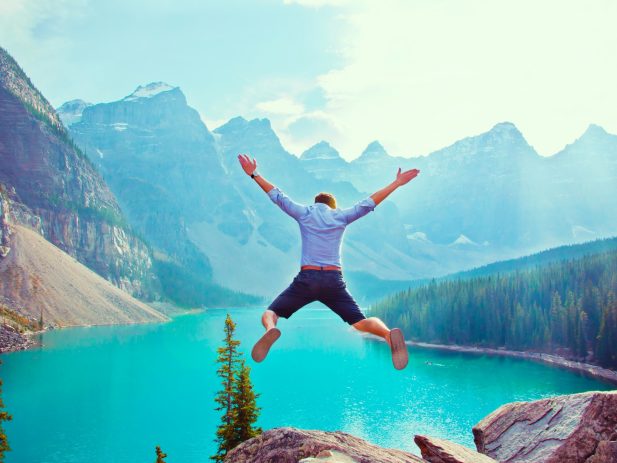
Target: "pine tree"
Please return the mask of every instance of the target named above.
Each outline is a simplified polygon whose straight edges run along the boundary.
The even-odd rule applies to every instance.
[[[596,350],[595,355],[601,365],[607,364],[610,360],[610,353],[608,339],[607,318],[608,320],[608,309],[604,309],[600,323],[600,325],[597,337]]]
[[[586,312],[581,310],[579,314],[579,323],[577,335],[578,344],[577,349],[578,347],[577,355],[584,361],[588,355],[588,350],[587,329],[588,317]]]
[[[222,388],[217,394],[214,401],[218,404],[217,411],[222,411],[221,424],[217,427],[215,443],[218,442],[218,449],[216,454],[210,457],[213,461],[222,462],[227,452],[233,448],[238,443],[236,438],[233,402],[236,371],[240,362],[238,348],[240,342],[233,338],[236,326],[228,313],[225,322],[225,332],[224,345],[217,349],[218,354],[217,361],[220,365],[217,371],[218,376],[222,379]]]
[[[254,428],[253,425],[256,421],[259,413],[260,408],[256,406],[256,399],[259,395],[254,392],[250,377],[250,368],[242,361],[237,375],[233,399],[233,403],[235,414],[235,440],[238,444],[258,435],[262,432],[261,428]]]
[[[12,416],[4,409],[4,405],[1,394],[2,390],[2,382],[0,379],[0,463],[4,461],[4,456],[5,452],[10,451],[10,448],[7,437],[3,428],[2,425],[3,422],[12,420]]]
[[[161,446],[156,446],[155,450],[157,458],[155,463],[166,463],[164,459],[167,457],[167,454],[162,451],[160,447]]]

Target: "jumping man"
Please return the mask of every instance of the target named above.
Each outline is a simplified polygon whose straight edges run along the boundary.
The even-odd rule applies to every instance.
[[[416,168],[402,173],[399,167],[395,181],[348,209],[336,208],[336,198],[327,192],[316,195],[314,204],[307,206],[296,203],[256,172],[257,162],[244,154],[239,154],[238,159],[245,173],[251,176],[276,205],[298,222],[302,239],[302,250],[301,269],[289,287],[279,295],[262,315],[262,323],[267,331],[255,345],[252,351],[252,358],[257,362],[261,362],[266,356],[273,343],[280,337],[281,333],[276,324],[279,317],[288,318],[295,312],[310,302],[319,301],[326,305],[346,322],[358,330],[376,335],[384,338],[391,348],[393,365],[397,369],[404,369],[408,362],[408,353],[401,330],[397,328],[390,330],[383,321],[376,317],[366,318],[347,290],[342,275],[340,253],[342,238],[346,226],[370,212],[397,188],[408,183],[420,173]]]

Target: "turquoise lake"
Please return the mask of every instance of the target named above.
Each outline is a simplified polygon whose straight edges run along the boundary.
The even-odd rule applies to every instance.
[[[3,355],[0,370],[5,405],[14,420],[5,425],[12,450],[6,454],[7,463],[125,462],[129,463],[155,461],[154,447],[159,444],[168,455],[168,463],[206,463],[215,450],[214,435],[219,419],[213,399],[221,384],[215,373],[216,348],[222,343],[224,319],[229,311],[237,325],[236,336],[251,368],[251,375],[262,410],[258,424],[265,429],[287,425],[308,429],[343,430],[382,446],[418,452],[413,441],[414,434],[430,434],[473,447],[472,426],[503,403],[592,390],[609,390],[612,386],[573,373],[522,360],[452,353],[410,348],[410,365],[403,371],[393,370],[387,344],[361,336],[328,310],[319,306],[304,308],[290,319],[279,322],[283,334],[264,363],[256,364],[250,359],[250,348],[262,333],[259,309],[212,309],[202,313],[182,316],[163,324],[78,328],[48,332],[42,337],[42,348]]]

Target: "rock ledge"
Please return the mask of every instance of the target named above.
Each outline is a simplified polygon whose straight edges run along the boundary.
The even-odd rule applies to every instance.
[[[311,430],[304,430],[288,427],[270,429],[260,435],[241,444],[228,453],[225,459],[225,463],[296,463],[305,458],[320,458],[312,461],[347,462],[352,461],[356,463],[421,463],[425,461],[410,453],[399,450],[381,448],[355,436],[340,431],[330,432]],[[332,456],[327,456],[329,450]]]

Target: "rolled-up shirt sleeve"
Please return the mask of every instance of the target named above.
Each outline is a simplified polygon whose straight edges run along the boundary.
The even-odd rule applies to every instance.
[[[368,197],[360,201],[350,208],[340,210],[347,224],[349,224],[360,218],[364,216],[375,209],[376,205],[375,201],[370,197]]]
[[[297,203],[292,200],[276,187],[275,187],[267,193],[271,200],[276,204],[286,213],[292,217],[297,220],[307,211],[307,207],[303,205]]]

